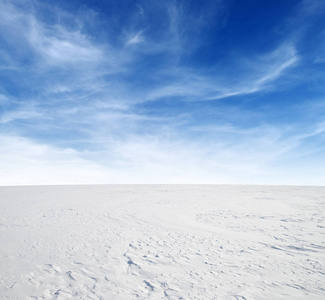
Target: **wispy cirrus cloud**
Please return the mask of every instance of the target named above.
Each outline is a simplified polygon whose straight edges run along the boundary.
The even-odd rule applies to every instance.
[[[143,36],[143,32],[141,31],[140,31],[135,34],[130,36],[126,43],[126,45],[133,45],[142,43],[144,40]]]
[[[37,57],[37,62],[31,62],[33,70],[33,80],[37,77],[42,82],[41,86],[46,92],[60,95],[75,91],[76,95],[71,97],[79,98],[85,94],[109,94],[105,101],[118,97],[118,101],[135,102],[151,101],[163,97],[189,98],[195,101],[225,98],[231,96],[254,93],[269,88],[271,83],[281,76],[298,61],[298,56],[294,52],[294,46],[281,46],[262,57],[246,59],[236,59],[229,65],[228,70],[210,72],[206,74],[200,70],[171,60],[163,56],[156,68],[152,70],[151,76],[145,75],[143,81],[148,80],[148,85],[139,89],[132,81],[137,75],[138,64],[143,67],[145,57],[149,58],[153,55],[173,52],[173,57],[179,57],[187,52],[191,33],[197,41],[197,36],[185,16],[184,8],[171,2],[167,4],[165,13],[169,23],[165,31],[162,31],[162,38],[160,43],[150,39],[150,34],[145,35],[148,30],[143,29],[134,34],[130,34],[126,42],[127,45],[143,44],[142,49],[115,47],[106,43],[93,43],[82,30],[79,19],[77,29],[66,28],[61,24],[45,24],[37,19],[37,15],[20,11],[13,5],[5,1],[4,9],[7,19],[6,26],[9,34],[5,35],[19,49],[19,43],[24,42],[26,50],[21,56]],[[191,16],[192,22],[205,26],[201,14]],[[20,36],[12,37],[11,32],[25,32]],[[133,88],[133,93],[126,92],[129,88]],[[201,43],[197,42],[192,47],[197,47]],[[51,75],[51,79],[47,81],[47,75]],[[111,86],[117,86],[113,91]],[[237,77],[232,75],[237,72]]]
[[[199,101],[214,100],[226,98],[233,96],[245,95],[275,89],[274,83],[286,73],[296,66],[299,61],[299,57],[296,52],[294,47],[290,45],[280,45],[277,49],[261,56],[250,58],[235,58],[230,68],[234,72],[221,74],[217,71],[206,74],[199,70],[192,70],[189,68],[178,68],[174,70],[168,70],[171,78],[173,78],[170,83],[150,92],[148,98],[150,100],[158,99],[168,97],[174,97],[183,98],[193,101]]]
[[[15,136],[5,136],[1,135],[0,138],[1,147],[0,152],[0,163],[1,167],[0,171],[1,185],[14,185],[57,184],[85,184],[94,183],[92,184],[105,183],[108,181],[115,182],[116,174],[111,173],[108,169],[81,157],[78,152],[72,149],[62,149],[53,147],[44,143],[38,143],[26,138]]]
[[[270,47],[259,49],[252,44],[252,52],[229,48],[229,53],[218,52],[218,38],[212,46],[216,53],[211,54],[205,48],[231,20],[231,7],[224,1],[206,1],[198,8],[195,3],[175,1],[157,2],[140,2],[125,16],[118,16],[119,11],[107,19],[86,6],[81,14],[35,1],[28,2],[0,0],[1,68],[4,74],[0,91],[3,95],[0,99],[0,125],[6,134],[1,137],[2,148],[0,162],[4,184],[23,183],[30,169],[36,181],[48,183],[136,182],[195,183],[268,181],[273,182],[281,175],[273,166],[287,157],[304,153],[309,139],[323,134],[321,116],[302,116],[303,108],[291,113],[293,100],[275,94],[282,90],[287,90],[305,81],[303,65],[306,61],[306,55],[301,46],[303,35],[283,21],[285,34],[276,38]],[[299,6],[291,19],[298,19],[300,14],[311,14],[317,11],[313,2],[305,2],[298,14]],[[297,125],[302,119],[311,125],[307,127]],[[314,143],[313,154],[322,148]],[[26,172],[17,177],[20,165]],[[45,177],[47,170],[53,175]],[[284,117],[281,111],[288,111]]]

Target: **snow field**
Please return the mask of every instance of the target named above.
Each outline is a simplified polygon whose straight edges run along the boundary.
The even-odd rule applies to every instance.
[[[0,187],[0,299],[252,299],[325,299],[325,187],[311,187],[199,185],[99,185],[95,186]]]

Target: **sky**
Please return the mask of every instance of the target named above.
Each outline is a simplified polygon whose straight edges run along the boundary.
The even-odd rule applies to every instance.
[[[0,185],[77,184],[118,184],[167,183],[325,185],[325,0],[282,1],[242,0],[187,1],[173,0],[94,0],[90,1],[82,0],[0,0]]]

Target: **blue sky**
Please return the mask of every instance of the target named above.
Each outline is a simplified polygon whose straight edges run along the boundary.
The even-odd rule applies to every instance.
[[[139,1],[68,1],[0,0],[0,185],[36,184],[111,183],[215,183],[324,185],[325,179],[325,4],[323,0],[286,1],[230,0],[200,1],[147,0]]]

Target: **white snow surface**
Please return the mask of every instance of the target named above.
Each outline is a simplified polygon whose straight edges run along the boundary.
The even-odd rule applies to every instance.
[[[85,185],[71,186],[0,187],[0,299],[252,299],[325,299],[325,187],[247,186],[217,185]]]

